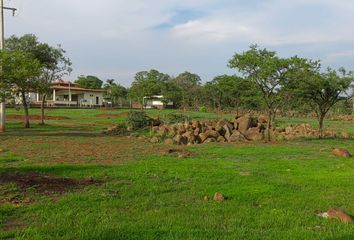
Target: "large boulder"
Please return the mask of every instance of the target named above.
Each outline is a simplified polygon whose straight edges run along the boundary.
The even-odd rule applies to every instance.
[[[229,123],[228,123],[224,125],[223,128],[225,130],[224,133],[224,137],[228,142],[232,134],[232,125]]]
[[[236,119],[235,123],[237,126],[237,130],[242,133],[246,132],[249,128],[256,127],[257,127],[258,121],[257,119],[252,117],[248,115],[245,115]]]
[[[179,145],[187,145],[188,141],[188,139],[186,137],[179,134],[177,134],[173,139],[174,142]]]
[[[206,130],[206,131],[199,134],[199,137],[202,143],[205,142],[208,138],[212,138],[217,139],[220,135],[217,131],[213,130]]]
[[[264,134],[261,132],[260,132],[259,128],[255,127],[256,128],[251,128],[246,131],[245,131],[244,135],[247,140],[254,141],[260,141],[264,139]]]
[[[245,141],[246,139],[242,133],[237,130],[234,130],[228,141],[231,142],[236,142]]]

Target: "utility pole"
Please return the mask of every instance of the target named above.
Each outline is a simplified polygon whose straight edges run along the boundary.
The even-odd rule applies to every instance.
[[[0,0],[0,51],[3,51],[4,49],[4,41],[5,43],[4,36],[4,9],[7,10],[11,10],[13,15],[15,14],[15,11],[18,10],[14,8],[4,7],[3,2],[3,0]],[[0,108],[0,132],[5,132],[6,120],[6,112],[5,105],[6,107],[5,99],[1,99]],[[0,65],[0,71],[2,71],[2,67]]]

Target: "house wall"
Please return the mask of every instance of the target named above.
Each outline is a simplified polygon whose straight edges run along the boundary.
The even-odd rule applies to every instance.
[[[86,104],[83,105],[99,105],[99,106],[103,105],[103,92],[85,92],[84,95],[84,99],[86,100]],[[100,98],[99,99],[98,104],[96,104],[96,97]]]

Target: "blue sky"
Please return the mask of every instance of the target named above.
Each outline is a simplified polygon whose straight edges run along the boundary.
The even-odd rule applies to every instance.
[[[227,69],[227,62],[235,52],[242,52],[254,43],[272,50],[285,57],[294,55],[322,60],[323,66],[339,67],[343,66],[349,70],[354,70],[354,0],[215,0],[104,0],[38,0],[34,1],[24,0],[5,0],[5,5],[20,8],[14,18],[10,13],[6,13],[6,36],[33,33],[42,41],[52,44],[61,44],[72,61],[74,70],[68,79],[73,80],[80,74],[97,76],[104,80],[112,77],[125,86],[130,86],[136,72],[153,68],[174,76],[186,70],[199,74],[205,82],[220,74],[233,74],[235,70]]]

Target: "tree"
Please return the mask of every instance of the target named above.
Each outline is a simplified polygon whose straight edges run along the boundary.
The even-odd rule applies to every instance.
[[[259,97],[260,95],[259,91],[256,85],[251,81],[242,77],[236,76],[221,75],[216,77],[211,81],[206,83],[204,87],[206,92],[206,101],[211,102],[213,107],[218,107],[219,109],[228,108],[236,108],[238,111],[240,108],[245,109],[259,109],[260,105],[261,105]]]
[[[252,45],[249,50],[240,54],[235,54],[231,59],[228,66],[231,68],[235,68],[247,78],[255,83],[261,91],[267,116],[268,138],[270,141],[270,131],[274,117],[278,108],[282,102],[282,87],[287,80],[287,76],[290,71],[296,71],[295,69],[302,63],[303,65],[306,61],[297,57],[289,58],[281,58],[277,56],[276,52],[265,49],[261,49],[256,45]]]
[[[119,101],[122,106],[122,104],[123,100],[126,99],[127,95],[128,92],[126,88],[121,85],[114,82],[114,79],[108,79],[105,84],[104,87],[107,91],[106,95],[112,100],[112,104],[114,105],[118,103]]]
[[[316,114],[318,120],[319,128],[319,138],[323,137],[324,125],[324,120],[328,112],[335,104],[341,100],[345,99],[344,93],[349,89],[354,80],[354,78],[351,72],[347,73],[343,67],[338,71],[328,68],[325,72],[321,73],[318,67],[310,71],[306,71],[301,74],[301,78],[299,77],[293,80],[290,86],[293,90],[293,97],[300,99],[301,102],[310,106],[311,108]]]
[[[162,92],[164,85],[170,78],[171,77],[167,74],[162,73],[156,70],[153,69],[149,71],[143,71],[136,73],[135,78],[129,91],[129,97],[134,100],[140,103],[143,103],[143,98],[147,96],[160,95],[162,94]]]
[[[71,73],[71,63],[69,59],[65,56],[65,52],[59,44],[57,47],[52,47],[45,43],[40,43],[35,35],[31,34],[26,34],[21,37],[12,36],[6,40],[6,49],[9,51],[18,51],[25,52],[32,55],[36,59],[41,63],[42,67],[41,75],[36,89],[31,89],[37,91],[37,93],[42,95],[41,110],[41,124],[44,124],[44,108],[46,97],[50,92],[50,83],[54,81],[59,80],[65,75]]]
[[[5,51],[0,53],[1,57],[2,72],[3,76],[0,78],[7,82],[7,87],[17,96],[21,97],[25,113],[25,129],[30,127],[28,107],[27,94],[37,88],[39,84],[39,77],[42,70],[42,66],[38,60],[31,54],[25,52],[17,51],[13,51],[9,52]]]
[[[196,101],[200,95],[201,85],[201,77],[196,74],[185,71],[177,76],[173,81],[175,85],[176,86],[180,89],[179,93],[181,94],[181,104],[184,109],[188,108],[186,107],[191,107],[196,105]]]
[[[98,89],[102,88],[103,81],[98,78],[99,77],[88,75],[89,76],[80,75],[76,81],[75,82],[78,86],[78,87],[90,89]]]

